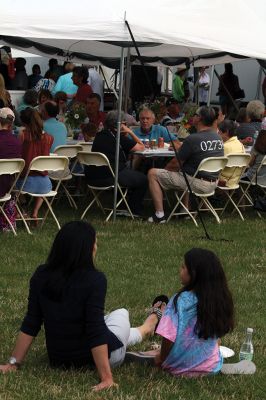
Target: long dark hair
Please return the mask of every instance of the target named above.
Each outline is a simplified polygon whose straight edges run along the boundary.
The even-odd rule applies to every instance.
[[[96,231],[89,223],[82,221],[71,221],[73,222],[66,223],[57,234],[52,245],[46,264],[46,268],[49,272],[49,277],[43,288],[43,294],[52,300],[56,301],[60,301],[71,277],[75,271],[86,269],[95,269],[93,258],[93,250],[96,239]]]
[[[41,140],[42,136],[43,128],[43,122],[38,111],[30,107],[27,107],[27,108],[21,111],[20,116],[21,121],[26,127],[29,131],[31,136],[31,140],[36,141]]]
[[[197,321],[195,327],[195,332],[199,338],[207,339],[213,337],[221,337],[234,329],[234,309],[232,296],[228,287],[226,277],[220,261],[216,255],[211,251],[200,248],[193,248],[185,254],[184,259],[190,278],[190,282],[181,289],[174,298],[174,305],[176,309],[178,296],[183,292],[188,291],[193,291],[197,297],[198,301],[197,306]]]

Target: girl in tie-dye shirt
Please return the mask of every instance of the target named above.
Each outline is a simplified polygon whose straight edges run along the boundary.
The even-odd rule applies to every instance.
[[[171,298],[166,308],[156,331],[163,338],[160,352],[155,359],[155,363],[163,369],[175,375],[198,376],[217,373],[221,370],[223,361],[217,340],[233,329],[234,322],[233,317],[233,303],[231,294],[228,288],[226,278],[220,262],[216,255],[209,250],[193,248],[184,255],[184,262],[180,270],[180,279],[183,286],[179,292]]]

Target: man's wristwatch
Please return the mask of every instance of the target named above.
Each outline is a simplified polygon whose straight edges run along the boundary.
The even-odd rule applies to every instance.
[[[11,358],[10,356],[8,363],[12,366],[16,366],[18,368],[22,365],[16,361],[18,360],[16,358],[12,356]]]

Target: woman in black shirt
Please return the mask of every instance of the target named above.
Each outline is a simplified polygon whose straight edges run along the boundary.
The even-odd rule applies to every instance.
[[[106,276],[95,268],[94,261],[97,250],[96,232],[90,224],[82,221],[75,221],[65,224],[55,238],[46,264],[39,266],[31,278],[28,301],[28,309],[20,330],[14,350],[8,364],[0,366],[2,372],[17,370],[25,357],[34,339],[44,323],[46,345],[49,359],[51,366],[63,366],[63,368],[89,366],[97,369],[101,382],[95,386],[95,390],[101,390],[114,385],[111,368],[121,364],[124,359],[127,345],[140,342],[147,335],[153,333],[158,320],[156,309],[146,320],[143,325],[137,328],[130,328],[128,313],[125,309],[116,310],[104,317],[104,307],[107,285]]]

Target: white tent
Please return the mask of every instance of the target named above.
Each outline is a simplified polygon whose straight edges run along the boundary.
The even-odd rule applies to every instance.
[[[123,20],[127,20],[137,43],[141,46],[141,56],[163,60],[171,58],[170,62],[179,57],[196,58],[200,55],[215,54],[223,52],[266,60],[266,50],[264,40],[264,20],[266,13],[266,0],[256,0],[252,2],[245,0],[155,0],[151,1],[107,0],[96,1],[78,0],[74,2],[48,0],[40,7],[32,0],[19,1],[15,0],[11,3],[4,2],[1,6],[1,19],[0,38],[1,42],[26,51],[43,55],[51,54],[63,57],[71,56],[78,59],[80,54],[87,55],[88,59],[97,60],[107,59],[111,60],[120,58],[120,45],[127,47],[131,40],[129,33]],[[136,55],[136,50],[132,49],[131,55]]]
[[[174,65],[206,55],[217,56],[225,56],[221,52],[266,60],[266,50],[264,40],[264,20],[266,13],[266,0],[247,1],[247,0],[149,0],[142,1],[136,0],[104,0],[98,1],[77,0],[70,2],[63,0],[47,0],[40,7],[34,0],[15,1],[1,4],[1,16],[0,43],[41,55],[52,55],[57,58],[67,58],[105,63],[121,58],[120,69],[120,83],[123,81],[125,48],[131,47],[131,56],[137,55],[132,45],[132,41],[126,21],[127,21],[145,62],[162,62],[168,65]],[[118,122],[117,146],[116,178],[115,186],[117,190],[120,125]],[[121,114],[122,85],[120,84],[119,108]],[[115,189],[114,205],[116,201],[117,191]]]

